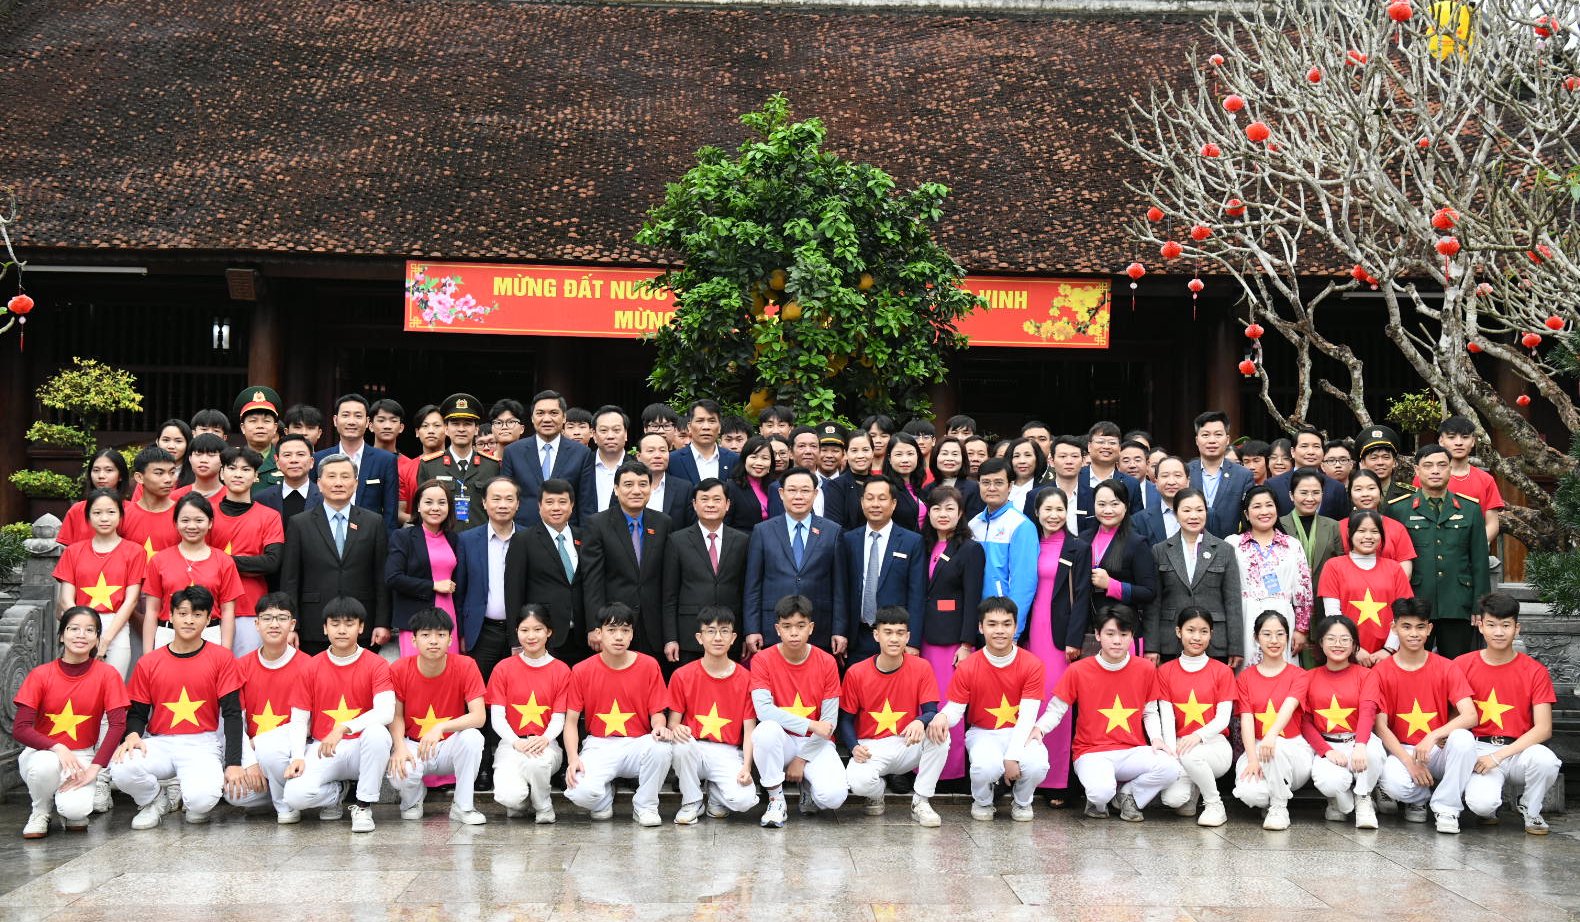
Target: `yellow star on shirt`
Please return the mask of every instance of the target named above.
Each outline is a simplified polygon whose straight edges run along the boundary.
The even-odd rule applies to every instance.
[[[1503,715],[1515,706],[1500,703],[1498,699],[1496,689],[1490,689],[1487,700],[1472,700],[1479,710],[1481,723],[1491,723],[1503,729]]]
[[[254,726],[254,736],[260,735],[278,727],[289,719],[289,713],[279,714],[272,711],[272,701],[266,701],[263,710],[250,716]]]
[[[1193,724],[1205,726],[1205,717],[1207,712],[1213,708],[1213,704],[1209,702],[1199,702],[1195,690],[1192,689],[1186,702],[1174,702],[1181,714],[1180,730]]]
[[[417,717],[408,715],[410,720],[417,725],[419,739],[426,736],[433,727],[450,719],[443,716],[436,716],[434,708],[430,703],[425,717]]]
[[[227,542],[223,552],[227,555],[232,555],[232,542]]]
[[[77,728],[83,721],[87,720],[89,715],[79,715],[73,712],[73,702],[69,698],[60,712],[52,714],[46,712],[45,716],[53,722],[50,732],[51,736],[57,735],[63,732],[73,740],[77,740]]]
[[[1016,722],[1019,710],[1018,705],[1010,702],[1006,695],[1001,695],[1001,702],[998,707],[986,709],[986,713],[992,715],[995,719],[994,729],[998,729]]]
[[[785,706],[781,709],[788,713],[806,719],[810,720],[815,709],[813,705],[804,705],[801,696],[797,692],[793,704]]]
[[[1423,712],[1419,703],[1419,699],[1414,699],[1412,711],[1408,713],[1402,713],[1394,715],[1407,723],[1406,735],[1412,735],[1416,733],[1425,734],[1432,732],[1431,721],[1438,716],[1438,712]]]
[[[1365,593],[1364,598],[1360,600],[1352,600],[1348,603],[1355,608],[1359,615],[1356,619],[1356,624],[1361,625],[1370,622],[1381,626],[1380,612],[1388,607],[1387,603],[1374,600],[1371,590],[1368,588]]]
[[[1258,736],[1265,739],[1278,717],[1278,711],[1274,706],[1272,699],[1268,699],[1265,711],[1254,715],[1261,724]]]
[[[345,696],[341,695],[337,708],[322,711],[322,713],[333,721],[334,727],[339,727],[356,718],[362,713],[362,709],[347,707]]]
[[[729,718],[719,717],[717,703],[714,702],[708,714],[696,714],[695,718],[699,725],[700,729],[699,739],[711,736],[717,741],[722,742],[722,730],[733,721]]]
[[[1139,709],[1135,708],[1124,708],[1120,696],[1116,694],[1113,705],[1109,708],[1097,710],[1097,712],[1107,718],[1108,722],[1105,732],[1111,732],[1118,728],[1122,727],[1125,732],[1131,732],[1129,720]]]
[[[1324,708],[1313,712],[1326,720],[1328,733],[1338,730],[1353,730],[1349,718],[1358,709],[1354,708],[1341,708],[1334,693],[1331,697],[1329,706]]]
[[[594,715],[604,722],[604,735],[628,736],[626,726],[631,717],[635,716],[635,712],[622,712],[617,700],[611,700],[611,709],[604,713]]]
[[[152,544],[151,537],[145,539],[144,546],[147,560],[151,560],[156,552]]]
[[[886,731],[895,735],[899,734],[899,721],[909,712],[892,710],[888,699],[886,697],[882,711],[868,711],[869,716],[876,722],[876,732],[880,734]]]
[[[545,728],[544,715],[550,708],[546,705],[537,704],[535,691],[529,695],[529,701],[523,705],[511,705],[520,714],[518,730],[524,730],[531,725],[535,725],[541,728]]]
[[[189,698],[187,689],[183,686],[178,700],[173,702],[164,702],[163,705],[171,711],[171,729],[183,722],[189,722],[196,726],[200,726],[196,714],[197,710],[205,704],[206,700],[193,700]]]
[[[112,596],[125,587],[118,585],[108,585],[105,575],[101,572],[95,585],[79,587],[79,591],[86,597],[88,605],[100,611],[109,612],[114,610]]]

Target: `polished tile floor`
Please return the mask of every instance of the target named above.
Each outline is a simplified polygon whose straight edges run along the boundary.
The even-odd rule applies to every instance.
[[[353,837],[346,821],[324,825],[311,816],[292,828],[221,809],[208,827],[188,827],[172,814],[157,831],[133,833],[129,805],[94,820],[91,831],[27,843],[19,837],[27,809],[14,794],[0,810],[0,918],[182,922],[189,920],[657,920],[813,922],[1057,922],[1061,920],[1388,920],[1580,922],[1580,818],[1554,817],[1548,838],[1526,836],[1514,815],[1495,827],[1469,827],[1457,838],[1383,816],[1383,830],[1364,833],[1322,820],[1319,805],[1302,803],[1286,833],[1264,833],[1248,810],[1232,810],[1230,825],[1209,831],[1166,813],[1150,813],[1144,824],[1084,820],[1073,812],[1042,809],[1031,824],[973,822],[961,804],[942,807],[943,828],[917,829],[898,800],[878,819],[849,804],[837,817],[801,818],[792,810],[788,828],[767,832],[750,820],[707,821],[693,827],[636,828],[622,796],[615,821],[595,824],[565,805],[555,827],[508,820],[490,803],[486,827],[453,826],[437,801],[424,821],[402,821],[390,805],[377,808],[378,831]]]

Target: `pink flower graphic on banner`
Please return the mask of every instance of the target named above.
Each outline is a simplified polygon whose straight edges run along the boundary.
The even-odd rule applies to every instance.
[[[485,316],[499,309],[497,303],[483,305],[471,293],[457,296],[463,281],[459,276],[429,277],[426,266],[416,266],[406,281],[405,290],[407,301],[414,318],[418,317],[431,328],[438,324],[451,325],[459,321],[481,322]]]

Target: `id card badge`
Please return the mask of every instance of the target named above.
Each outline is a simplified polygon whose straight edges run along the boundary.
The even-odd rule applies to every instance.
[[[469,497],[466,490],[463,488],[457,492],[455,499],[455,511],[457,520],[464,522],[469,522]]]
[[[1277,596],[1281,595],[1281,584],[1277,573],[1273,571],[1268,571],[1263,574],[1262,579],[1265,591],[1268,597]]]

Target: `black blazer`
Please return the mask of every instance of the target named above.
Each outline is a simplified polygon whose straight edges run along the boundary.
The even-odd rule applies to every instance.
[[[283,483],[265,487],[254,495],[254,501],[284,515],[283,503],[284,491]],[[309,480],[307,487],[305,501],[302,512],[304,512],[316,505],[322,505],[322,496],[315,482]]]
[[[749,534],[725,526],[721,527],[718,541],[720,562],[718,572],[714,572],[708,552],[706,539],[700,527],[693,525],[679,528],[671,534],[664,553],[662,626],[664,643],[677,642],[682,650],[700,653],[701,647],[695,636],[695,617],[704,606],[719,605],[726,607],[736,616],[738,626],[741,620]]]
[[[819,493],[823,502],[823,517],[845,529],[861,523],[863,517],[858,506],[851,506],[846,485],[847,478],[842,474],[833,478],[824,478],[822,474],[817,474]],[[770,503],[774,506],[774,500],[771,496]]]
[[[417,611],[434,605],[435,593],[433,589],[434,577],[422,524],[415,524],[400,528],[390,534],[388,555],[384,573],[391,592],[391,630],[405,630],[411,615]],[[457,535],[445,534],[452,551],[457,553]]]
[[[981,599],[985,567],[985,549],[966,532],[951,539],[928,581],[923,624],[923,641],[931,645],[948,646],[963,644],[978,645],[979,632],[977,610]],[[926,546],[925,551],[930,561],[931,548]]]
[[[896,497],[896,507],[892,518],[896,526],[917,534],[921,533],[918,498],[913,497],[902,482],[899,487]],[[860,494],[856,494],[856,515],[849,527],[855,527],[864,523],[864,514],[860,508]],[[918,490],[918,496],[925,496],[925,490]],[[970,521],[963,516],[961,522]]]
[[[1243,656],[1242,598],[1236,553],[1228,542],[1204,533],[1197,546],[1193,578],[1187,579],[1182,535],[1177,533],[1173,537],[1153,546],[1152,553],[1158,572],[1158,601],[1150,609],[1144,623],[1145,649],[1166,656],[1178,656],[1182,650],[1174,629],[1180,610],[1190,606],[1198,606],[1211,613],[1213,632],[1207,655],[1222,659],[1232,656]]]
[[[337,596],[355,597],[366,607],[368,615],[361,642],[370,647],[373,628],[391,626],[390,590],[386,575],[389,536],[383,517],[377,512],[359,506],[347,506],[348,519],[344,555],[338,555],[324,505],[320,502],[287,522],[285,552],[281,570],[281,590],[297,601],[298,634],[303,642],[317,647],[328,643],[323,628],[323,607]]]
[[[695,487],[693,483],[681,477],[666,473],[664,478],[665,488],[664,502],[661,511],[671,519],[672,526],[677,529],[685,527],[695,521],[695,513],[692,502]]]
[[[623,510],[615,504],[584,523],[581,565],[584,601],[587,611],[594,617],[607,603],[622,602],[636,611],[636,628],[632,649],[657,657],[662,657],[663,563],[672,521],[663,513],[648,509],[643,512],[643,555],[638,564]]]
[[[749,486],[742,486],[729,479],[724,483],[730,506],[725,522],[727,526],[748,533],[761,522],[783,512],[782,505],[778,495],[778,481],[767,480],[764,485],[768,500],[768,512],[764,514],[755,494]]]
[[[522,605],[529,602],[542,605],[547,611],[552,629],[549,645],[551,650],[560,650],[573,633],[587,631],[582,587],[586,564],[582,530],[569,525],[570,542],[575,547],[577,562],[574,580],[568,580],[553,535],[540,520],[520,531],[511,542],[506,556],[505,579],[506,619],[510,637],[514,639]],[[571,649],[581,649],[582,643],[575,643]]]
[[[968,522],[985,508],[985,503],[981,500],[979,487],[974,480],[958,477],[952,486],[961,493],[965,501],[961,517],[961,523]],[[929,507],[935,504],[932,498],[933,491],[940,485],[935,483],[928,485],[922,496]]]
[[[1115,536],[1101,560],[1093,559],[1090,566],[1104,568],[1109,576],[1125,584],[1121,601],[1135,611],[1139,625],[1144,625],[1150,606],[1156,600],[1157,584],[1156,566],[1149,546],[1142,531],[1128,523]],[[1099,609],[1111,598],[1094,586],[1091,591],[1091,615],[1094,620]],[[1091,547],[1099,526],[1094,516],[1080,534],[1081,539]]]
[[[1092,549],[1087,540],[1066,533],[1060,556],[1060,561],[1049,602],[1048,621],[1052,640],[1056,647],[1082,649],[1086,632],[1091,629],[1091,613],[1097,596],[1091,585]],[[1027,635],[1036,613],[1028,617]]]

